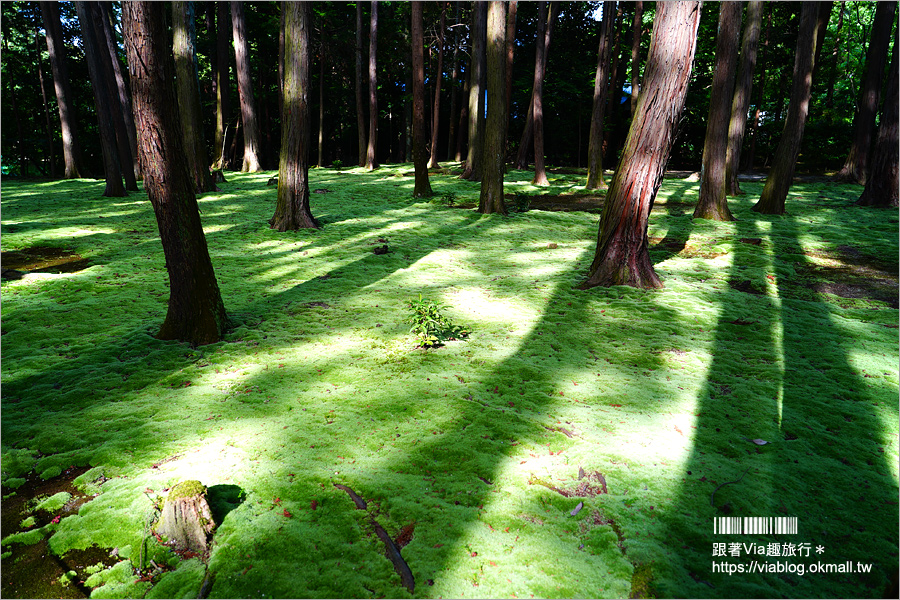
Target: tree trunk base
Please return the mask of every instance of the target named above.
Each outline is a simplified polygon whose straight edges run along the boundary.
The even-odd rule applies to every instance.
[[[216,527],[206,497],[206,487],[196,480],[189,480],[174,486],[170,491],[162,509],[161,515],[155,529],[158,534],[173,542],[176,547],[202,554],[207,551],[208,538]]]

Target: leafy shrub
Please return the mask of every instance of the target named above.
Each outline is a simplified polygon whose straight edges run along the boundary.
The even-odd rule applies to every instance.
[[[339,171],[343,167],[343,163],[340,159],[336,159],[332,161],[332,168]]]
[[[406,305],[413,311],[407,320],[411,325],[410,332],[418,338],[421,346],[427,348],[442,345],[444,341],[467,337],[469,333],[466,329],[454,324],[441,312],[446,306],[431,300],[424,299],[420,293],[418,300],[409,300]]]
[[[531,201],[531,196],[527,194],[520,192],[515,192],[512,210],[519,213],[527,212],[529,210]]]

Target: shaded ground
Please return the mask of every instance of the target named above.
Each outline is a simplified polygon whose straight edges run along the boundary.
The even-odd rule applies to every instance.
[[[83,258],[76,252],[64,248],[43,246],[34,246],[18,251],[0,252],[0,265],[2,265],[2,277],[6,279],[19,278],[27,272],[42,273],[66,273],[77,272],[90,266],[90,261]]]

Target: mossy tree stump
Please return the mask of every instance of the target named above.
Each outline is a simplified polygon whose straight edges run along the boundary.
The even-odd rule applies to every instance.
[[[207,488],[197,480],[187,480],[171,488],[162,509],[156,528],[158,534],[175,543],[177,547],[202,554],[206,551],[208,538],[216,527],[206,498]]]

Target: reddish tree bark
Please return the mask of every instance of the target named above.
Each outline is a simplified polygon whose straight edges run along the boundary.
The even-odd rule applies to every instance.
[[[170,51],[166,44],[165,3],[143,1],[123,3],[123,21],[135,118],[139,136],[139,153],[146,190],[156,216],[168,272],[170,293],[167,315],[158,335],[159,339],[172,339],[200,345],[219,341],[226,324],[226,313],[213,269],[200,219],[193,183],[189,175],[183,148],[175,94],[172,84],[174,73]]]
[[[898,44],[900,36],[895,35],[892,60],[889,70],[878,134],[873,151],[870,171],[864,190],[856,204],[863,206],[877,207],[898,206],[898,190],[900,190],[900,179],[898,165],[900,161],[900,136],[898,136],[898,120],[900,120],[900,94],[898,94],[898,80],[900,76],[898,72]]]
[[[793,82],[787,116],[772,167],[759,200],[751,209],[764,214],[783,214],[785,209],[785,201],[791,185],[807,119],[811,94],[814,59],[817,43],[817,35],[819,2],[804,1],[802,7],[793,75]]]
[[[726,172],[725,168],[729,125],[737,59],[742,7],[740,2],[721,2],[716,47],[716,64],[712,87],[702,161],[699,199],[692,217],[724,221],[731,221],[735,220],[727,204],[725,180]]]
[[[113,26],[113,14],[111,9],[110,2],[104,1],[97,4],[99,10],[98,31],[98,37],[102,31],[108,56],[108,61],[114,81],[110,83],[111,88],[115,90],[121,115],[121,134],[117,132],[117,137],[123,133],[123,142],[128,150],[128,163],[123,164],[123,169],[130,166],[134,179],[140,179],[141,175],[137,149],[136,131],[134,123],[132,105],[120,64]],[[131,178],[126,176],[126,187]],[[137,190],[137,185],[130,189]]]
[[[414,0],[411,5],[411,36],[413,123],[413,156],[415,171],[415,177],[413,197],[418,198],[430,197],[432,193],[428,173],[428,152],[426,146],[425,104],[426,96],[424,81],[424,60],[423,51],[424,41],[422,19],[423,6],[421,1]]]
[[[260,159],[260,134],[249,61],[249,46],[247,41],[244,5],[243,1],[231,1],[231,7],[232,29],[236,62],[236,69],[243,127],[244,143],[244,156],[241,172],[258,172],[262,170]]]
[[[632,27],[631,69],[631,100],[630,105],[632,116],[636,111],[640,85],[639,75],[640,71],[640,49],[643,20],[643,2],[638,0],[634,3],[635,11]]]
[[[358,138],[358,166],[362,167],[366,165],[367,145],[365,109],[364,95],[363,62],[363,29],[362,6],[362,2],[356,2],[356,41],[355,64],[355,88]]]
[[[214,156],[212,168],[216,170],[224,169],[227,162],[225,149],[228,124],[231,110],[230,103],[230,59],[229,43],[232,37],[231,28],[228,23],[230,15],[228,2],[220,1],[216,3],[216,90],[216,125],[214,143]]]
[[[598,60],[595,79],[589,139],[587,177],[586,189],[599,189],[607,187],[603,179],[603,137],[605,116],[609,83],[610,55],[610,37],[611,25],[614,19],[612,12],[614,6],[614,2],[604,2],[598,53]]]
[[[545,44],[540,42],[545,38],[547,13],[547,7],[546,2],[540,0],[538,11],[538,22],[534,78],[532,91],[533,111],[533,119],[534,157],[535,167],[532,185],[545,186],[549,185],[544,162],[543,113],[543,90],[545,55]]]
[[[474,0],[473,5],[473,29],[471,34],[472,40],[471,74],[468,109],[468,148],[465,168],[461,178],[480,182],[482,173],[481,161],[483,150],[483,137],[486,73],[485,66],[486,11],[487,3],[482,0]]]
[[[486,33],[487,99],[487,115],[485,127],[484,153],[482,158],[483,168],[478,212],[486,214],[493,213],[507,214],[504,199],[505,131],[505,123],[507,119],[505,94],[506,80],[506,40],[507,16],[506,3],[501,1],[493,1],[489,4]]]
[[[751,0],[747,5],[747,21],[744,29],[739,64],[731,106],[731,118],[728,130],[728,145],[726,155],[726,195],[742,195],[739,185],[738,178],[740,159],[747,119],[747,115],[752,87],[752,79],[756,61],[762,14],[763,3],[759,0]]]
[[[378,126],[377,87],[376,55],[377,51],[378,9],[378,0],[371,0],[369,45],[368,80],[369,104],[369,120],[368,141],[366,157],[366,170],[374,170],[378,165],[376,157]]]
[[[658,3],[643,81],[643,91],[623,149],[621,161],[606,196],[599,229],[597,249],[587,279],[578,287],[585,289],[597,286],[627,285],[642,288],[659,288],[663,285],[654,270],[649,257],[647,231],[649,214],[663,178],[666,163],[670,154],[677,125],[684,106],[695,50],[701,3],[692,1]]]

